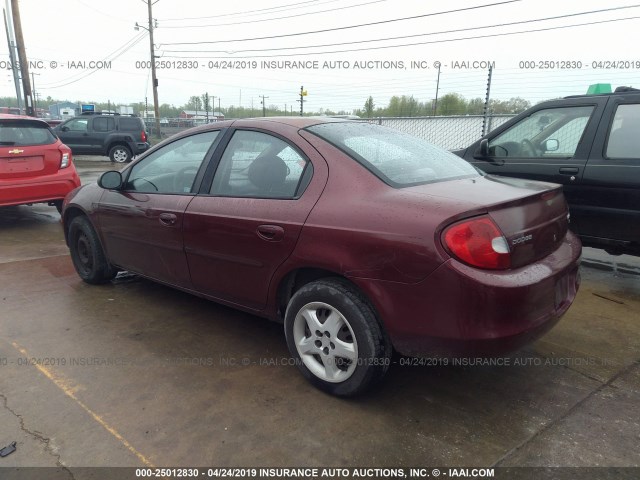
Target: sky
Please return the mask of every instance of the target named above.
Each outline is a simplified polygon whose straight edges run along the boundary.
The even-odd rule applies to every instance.
[[[493,65],[490,97],[503,100],[518,96],[535,103],[545,99],[585,92],[591,83],[607,83],[640,87],[640,54],[635,47],[640,29],[640,5],[626,0],[599,1],[501,0],[451,0],[444,2],[409,0],[248,0],[232,2],[184,0],[156,0],[153,10],[159,102],[177,106],[185,104],[191,96],[208,93],[220,107],[241,106],[260,112],[262,95],[266,104],[299,113],[301,86],[306,91],[304,111],[361,109],[370,95],[376,106],[385,106],[393,95],[412,95],[421,103],[449,93],[458,93],[468,99],[486,96],[488,65]],[[34,65],[35,90],[44,98],[104,102],[122,105],[153,100],[149,65],[150,51],[148,31],[134,28],[136,23],[148,27],[147,0],[57,0],[19,0],[24,40],[28,58]],[[6,40],[0,43],[0,67],[5,71],[0,96],[15,96]]]

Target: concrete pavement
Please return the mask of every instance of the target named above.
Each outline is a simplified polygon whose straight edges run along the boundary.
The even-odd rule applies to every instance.
[[[287,361],[288,355],[281,326],[132,276],[120,275],[111,285],[89,286],[80,281],[72,267],[54,207],[11,207],[0,211],[0,448],[16,440],[18,451],[0,460],[0,466],[402,466],[640,466],[640,277],[631,272],[582,268],[583,282],[576,301],[559,325],[537,342],[503,361],[509,365],[401,366],[398,358],[380,388],[358,399],[344,400],[326,396],[309,385]],[[78,162],[84,182],[95,178],[111,164]],[[632,256],[624,264],[638,265]]]

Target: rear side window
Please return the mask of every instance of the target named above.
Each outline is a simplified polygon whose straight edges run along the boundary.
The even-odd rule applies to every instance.
[[[625,104],[617,107],[610,132],[605,154],[607,158],[640,158],[640,104]]]
[[[55,143],[57,140],[48,126],[40,122],[24,121],[4,121],[0,123],[0,146],[25,146],[46,145]]]
[[[261,132],[240,130],[235,132],[222,157],[214,178],[210,193],[214,195],[238,197],[291,199],[300,195],[306,186],[303,180],[310,179],[312,165],[296,150],[282,139]]]
[[[366,123],[351,122],[347,123],[327,123],[309,127],[307,130],[331,143],[349,155],[387,184],[396,188],[427,183],[478,176],[478,171],[466,161],[455,155],[416,137],[391,129]]]
[[[141,120],[137,118],[123,118],[121,117],[119,122],[120,124],[120,130],[125,131],[139,131],[144,130]]]
[[[114,118],[103,117],[99,117],[94,119],[93,127],[94,131],[103,132],[107,132],[115,130],[115,122]]]

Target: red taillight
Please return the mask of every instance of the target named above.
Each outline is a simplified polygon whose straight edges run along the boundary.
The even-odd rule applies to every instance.
[[[142,131],[141,134],[141,142],[146,142],[147,140],[147,136],[145,131]]]
[[[470,265],[481,268],[490,269],[510,269],[511,261],[508,243],[492,219],[487,216],[482,216],[456,223],[445,230],[442,236],[445,246],[453,256]]]
[[[72,155],[70,150],[67,148],[62,146],[58,148],[61,154],[61,157],[59,169],[67,168],[71,163],[72,159]]]

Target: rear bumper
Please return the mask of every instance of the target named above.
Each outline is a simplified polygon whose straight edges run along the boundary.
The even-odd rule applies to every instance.
[[[80,186],[80,179],[73,164],[68,167],[59,171],[55,174],[44,177],[37,177],[22,179],[0,180],[0,206],[7,206],[34,203],[41,203],[59,200],[63,200],[67,193]]]
[[[505,272],[479,270],[449,259],[423,281],[413,285],[358,279],[354,279],[376,306],[395,349],[404,355],[493,355],[512,351],[538,338],[551,329],[567,310],[575,298],[580,281],[579,268],[581,245],[577,237],[569,232],[560,247],[552,254],[529,266]]]
[[[133,154],[136,155],[143,153],[149,149],[150,147],[150,143],[146,142],[138,142],[134,144]]]

